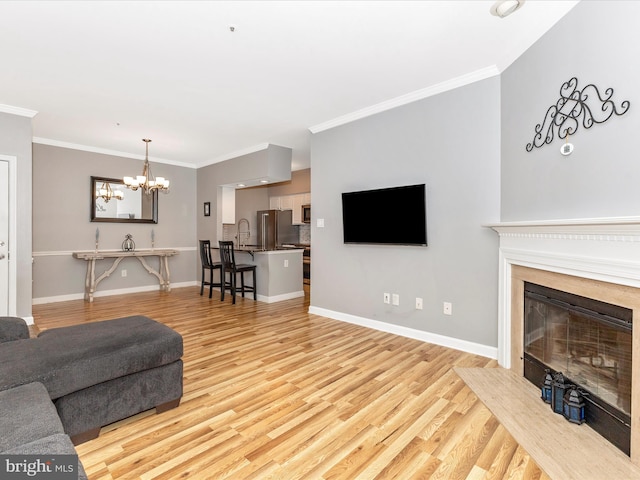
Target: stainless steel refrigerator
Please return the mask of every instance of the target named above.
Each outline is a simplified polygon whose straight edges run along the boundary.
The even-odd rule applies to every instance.
[[[257,212],[258,240],[258,247],[265,249],[274,249],[282,245],[295,244],[299,243],[298,230],[296,226],[292,225],[292,210],[264,210]]]

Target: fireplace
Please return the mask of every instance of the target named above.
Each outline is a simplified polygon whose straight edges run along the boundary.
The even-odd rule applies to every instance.
[[[629,456],[630,450],[631,396],[632,314],[630,309],[531,283],[524,283],[524,376],[539,387],[547,369],[564,374],[565,379],[585,392],[586,419],[592,428]]]
[[[550,325],[558,327],[547,333],[547,341],[555,341],[555,345],[547,345],[547,355],[554,354],[562,360],[549,366],[566,374],[573,382],[580,383],[580,372],[577,367],[584,365],[600,379],[594,396],[603,396],[601,400],[614,408],[616,421],[629,431],[629,439],[624,448],[633,463],[640,466],[640,328],[626,330],[625,324],[640,316],[640,217],[510,222],[490,225],[500,236],[498,351],[498,364],[522,376],[541,357],[545,359],[544,345],[545,335],[538,327],[528,327],[525,335],[525,284],[533,284],[627,309],[613,329],[600,334],[597,325],[588,322],[579,335],[581,340],[601,336],[605,341],[600,345],[590,341],[589,348],[569,340],[560,340],[554,336],[562,327],[562,320],[549,320]],[[631,353],[622,355],[610,348],[612,335],[621,337],[623,345],[631,343]],[[596,308],[596,318],[613,316]],[[593,363],[590,354],[599,349],[607,354],[593,356]],[[565,330],[573,326],[574,321],[565,320]],[[612,445],[603,438],[603,448]],[[590,423],[576,428],[592,428]],[[577,372],[570,376],[571,368]],[[583,387],[590,391],[588,384]]]

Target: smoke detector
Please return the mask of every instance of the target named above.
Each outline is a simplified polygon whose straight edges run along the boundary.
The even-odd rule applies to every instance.
[[[506,17],[514,12],[520,8],[525,2],[525,0],[499,0],[493,4],[493,5],[490,9],[490,13],[495,16],[502,18]]]

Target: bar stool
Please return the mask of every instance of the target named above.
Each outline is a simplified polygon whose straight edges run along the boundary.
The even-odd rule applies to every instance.
[[[221,301],[224,301],[224,294],[226,289],[230,289],[232,296],[232,303],[236,304],[237,278],[237,274],[240,274],[241,280],[241,286],[240,290],[243,298],[245,292],[253,292],[254,300],[257,300],[256,281],[256,265],[246,264],[236,264],[233,243],[232,241],[219,241],[221,264],[222,262],[222,273],[221,281],[223,284],[221,288]],[[245,286],[244,273],[250,271],[253,273],[253,282],[252,286]],[[231,274],[227,282],[226,273]]]
[[[212,291],[213,287],[220,287],[223,291],[222,286],[223,277],[222,270],[222,262],[212,262],[210,240],[199,240],[199,244],[202,267],[202,274],[200,295],[203,295],[204,287],[205,285],[209,285],[209,298],[212,298]],[[214,270],[220,270],[220,283],[213,283],[213,274]],[[205,282],[205,270],[209,270],[209,281]]]

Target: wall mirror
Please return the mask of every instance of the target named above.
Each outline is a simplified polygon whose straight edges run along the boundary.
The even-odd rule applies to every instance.
[[[149,196],[140,189],[134,191],[126,188],[122,179],[91,176],[91,222],[151,223],[157,223],[158,215],[158,191],[153,191]],[[108,201],[102,198],[100,191],[108,185],[113,190],[114,196]],[[117,199],[115,195],[122,196],[122,199]]]

